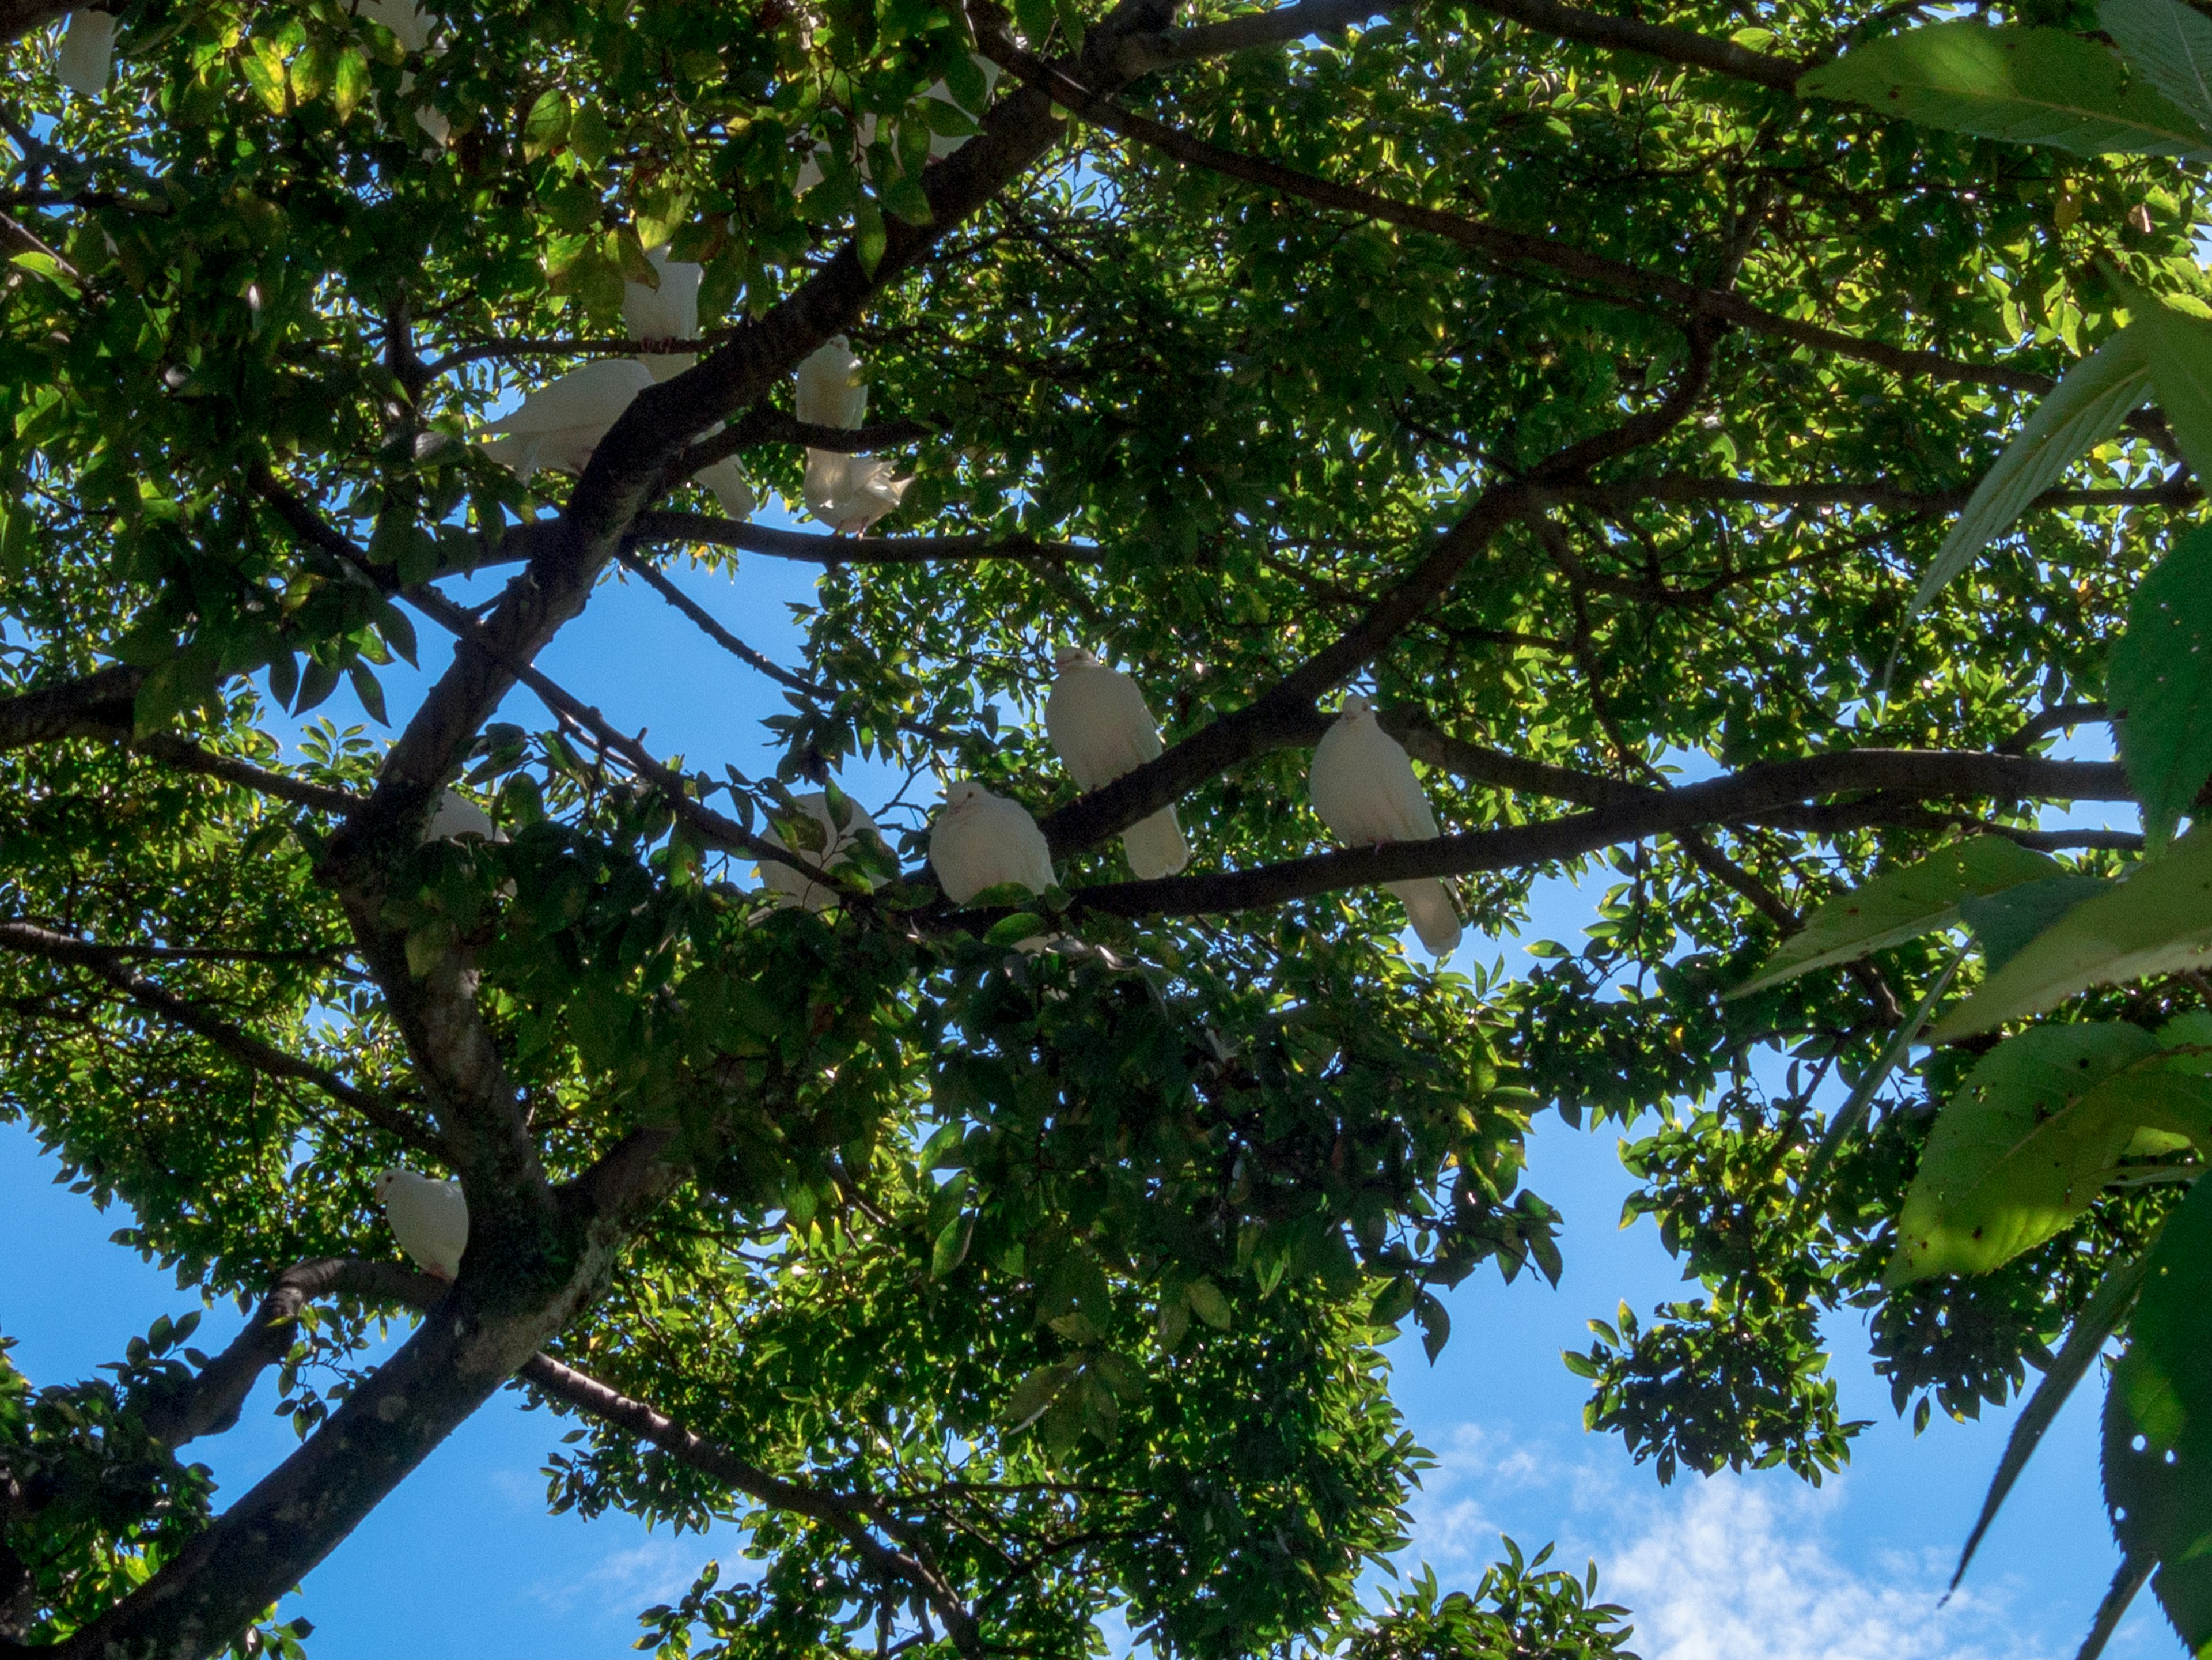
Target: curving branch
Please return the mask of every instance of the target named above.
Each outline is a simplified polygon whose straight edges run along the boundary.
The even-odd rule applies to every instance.
[[[1726,776],[1669,789],[1637,789],[1638,797],[1551,820],[1464,832],[1429,840],[1338,851],[1244,871],[1099,885],[1077,891],[1070,908],[1131,917],[1220,913],[1268,906],[1352,886],[1548,864],[1580,857],[1609,846],[1750,820],[1821,796],[1855,789],[1893,792],[1923,800],[1972,799],[2132,801],[2133,798],[2119,763],[2061,761],[1996,753],[1867,749],[1760,764]]]
[[[0,751],[71,738],[128,739],[132,730],[136,696],[146,678],[146,670],[115,663],[77,679],[30,690],[0,700]]]
[[[827,566],[843,564],[908,564],[942,561],[1003,560],[1019,562],[1054,564],[1103,561],[1105,549],[1042,542],[1029,537],[851,537],[793,532],[704,514],[658,510],[639,513],[624,535],[625,546],[664,541],[702,544]]]
[[[896,1537],[908,1531],[889,1520],[881,1505],[787,1481],[743,1461],[726,1447],[707,1440],[647,1405],[541,1353],[522,1367],[520,1377],[542,1392],[629,1432],[691,1468],[767,1505],[820,1521],[844,1539],[881,1578],[907,1583],[927,1598],[963,1655],[981,1656],[985,1651],[974,1617],[957,1592],[908,1535],[906,1550],[893,1549],[876,1537],[870,1523]]]
[[[1340,32],[1353,25],[1407,8],[1382,0],[1297,0],[1291,3],[1209,23],[1133,36],[1122,48],[1116,64],[1131,77],[1179,64]]]
[[[447,1156],[442,1142],[383,1094],[353,1085],[330,1070],[279,1049],[188,999],[169,991],[129,965],[133,951],[82,939],[21,921],[0,920],[0,948],[88,970],[139,1006],[166,1021],[192,1031],[227,1055],[259,1073],[308,1084],[408,1146],[437,1158]]]
[[[70,0],[0,0],[0,42],[13,41],[40,27],[59,20],[73,9]]]
[[[1480,8],[1532,30],[1577,43],[1623,51],[1703,69],[1794,95],[1796,79],[1820,59],[1800,63],[1749,50],[1729,40],[1718,40],[1683,29],[1557,4],[1555,0],[1473,0]]]

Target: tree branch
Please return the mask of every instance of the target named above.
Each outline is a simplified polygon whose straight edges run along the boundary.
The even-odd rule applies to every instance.
[[[1549,0],[1473,0],[1480,7],[1536,32],[1586,45],[1625,51],[1703,69],[1794,95],[1796,79],[1818,59],[1801,64],[1752,51],[1728,40],[1713,39],[1686,30],[1571,8]]]
[[[659,510],[638,514],[624,537],[625,546],[655,542],[684,542],[723,546],[775,557],[823,564],[911,564],[942,560],[979,561],[994,559],[1030,563],[1089,562],[1104,559],[1105,550],[1043,542],[1022,535],[1004,538],[981,536],[927,538],[850,537],[792,532],[703,514]]]
[[[980,1656],[984,1649],[973,1617],[954,1588],[921,1554],[891,1549],[874,1536],[867,1522],[886,1525],[879,1506],[784,1480],[750,1464],[726,1448],[696,1435],[648,1406],[541,1353],[523,1366],[520,1377],[544,1393],[630,1432],[693,1468],[766,1505],[819,1521],[842,1536],[881,1578],[908,1583],[927,1598],[963,1655]]]
[[[2133,800],[2118,763],[2071,762],[1981,752],[1868,749],[1759,764],[1732,775],[1667,790],[1639,789],[1639,798],[1554,819],[1324,854],[1241,872],[1107,885],[1078,891],[1071,909],[1129,916],[1218,913],[1263,907],[1352,886],[1548,864],[1576,858],[1615,844],[1742,821],[1822,795],[1857,788],[1892,791],[1924,800],[1992,798],[2010,800]]]
[[[1297,0],[1293,3],[1210,23],[1133,36],[1123,47],[1116,63],[1130,78],[1170,65],[1334,33],[1402,8],[1383,0]]]
[[[19,921],[0,920],[0,947],[88,970],[143,1009],[198,1035],[221,1050],[261,1073],[307,1083],[406,1146],[440,1158],[447,1156],[442,1142],[380,1093],[360,1088],[324,1067],[286,1052],[156,983],[129,965],[127,952]]]

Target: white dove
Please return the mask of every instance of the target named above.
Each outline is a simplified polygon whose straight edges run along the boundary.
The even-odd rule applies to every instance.
[[[383,1170],[374,1184],[392,1232],[404,1251],[428,1273],[448,1281],[456,1278],[469,1236],[468,1207],[461,1189],[456,1183],[428,1177],[404,1166]]]
[[[1012,881],[1039,895],[1053,885],[1054,880],[1048,842],[1033,818],[1018,802],[990,793],[973,780],[961,780],[946,787],[944,806],[931,826],[928,857],[949,899],[962,905],[988,889]]]
[[[470,836],[490,842],[505,842],[507,838],[499,831],[480,805],[450,787],[444,791],[438,806],[423,832],[422,839],[425,844],[434,841],[455,841]]]
[[[76,93],[90,96],[106,88],[110,75],[117,19],[113,13],[81,9],[69,13],[57,58],[55,73],[64,87]]]
[[[1437,823],[1403,747],[1380,729],[1367,697],[1354,693],[1345,697],[1338,717],[1316,745],[1309,776],[1310,796],[1316,812],[1340,840],[1351,845],[1434,839],[1439,833]],[[1460,922],[1443,884],[1434,878],[1385,883],[1386,889],[1401,900],[1422,943],[1437,957],[1449,955],[1462,935]]]
[[[597,445],[639,392],[654,384],[653,375],[634,358],[605,358],[592,362],[527,394],[519,410],[486,426],[484,433],[500,436],[483,447],[487,456],[526,480],[543,469],[582,472]]]
[[[632,339],[641,341],[696,338],[698,329],[698,299],[704,268],[694,262],[671,260],[665,243],[647,252],[647,258],[660,278],[658,289],[625,281],[623,308],[625,324]],[[690,368],[696,362],[696,354],[684,353],[641,354],[638,359],[655,380],[666,380]]]
[[[880,459],[809,447],[806,452],[803,492],[811,515],[840,533],[864,534],[879,520],[897,508],[912,478],[894,478],[891,463]],[[797,418],[805,423],[853,429],[864,423],[868,388],[859,378],[860,362],[851,351],[846,336],[834,337],[799,365],[795,403]]]
[[[393,33],[404,52],[411,55],[426,52],[434,22],[413,0],[358,0],[357,13],[385,26]],[[442,145],[450,135],[450,120],[433,106],[426,104],[416,108],[414,120],[436,143]],[[402,70],[399,90],[403,96],[411,89],[415,81],[412,70]]]
[[[709,489],[716,497],[726,518],[741,522],[750,519],[757,508],[757,499],[737,459],[732,455],[714,463],[693,474],[694,482]]]
[[[807,792],[793,796],[793,804],[822,828],[824,845],[821,850],[803,847],[790,850],[825,872],[849,863],[849,849],[865,835],[883,844],[881,831],[869,815],[856,803],[848,803],[851,819],[841,832],[832,817],[825,792]],[[841,895],[789,866],[767,860],[756,866],[756,873],[772,893],[774,903],[781,907],[800,905],[817,914],[839,903]],[[779,848],[787,847],[772,826],[763,831],[763,838]],[[870,887],[880,885],[879,880],[871,879]]]
[[[1157,722],[1133,679],[1103,665],[1089,650],[1066,647],[1055,654],[1059,672],[1048,697],[1044,715],[1048,735],[1073,779],[1085,791],[1097,790],[1163,753]],[[1128,828],[1121,837],[1132,871],[1146,880],[1173,874],[1188,866],[1191,853],[1171,804]]]

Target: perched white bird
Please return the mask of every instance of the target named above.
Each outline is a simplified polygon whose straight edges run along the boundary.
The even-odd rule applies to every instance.
[[[105,89],[110,76],[117,18],[112,12],[82,9],[69,12],[56,63],[57,77],[71,91],[89,96]]]
[[[808,792],[793,796],[794,805],[822,828],[824,846],[818,849],[803,847],[789,850],[825,872],[849,863],[851,849],[863,835],[884,846],[881,832],[871,817],[856,803],[848,803],[851,821],[840,831],[830,812],[826,792]],[[839,903],[840,894],[787,865],[767,860],[756,866],[756,873],[780,907],[800,905],[817,914]],[[780,848],[787,846],[772,827],[763,830],[763,838]],[[880,886],[880,880],[871,878],[869,886]]]
[[[1133,679],[1103,665],[1088,650],[1066,647],[1055,654],[1059,672],[1048,697],[1044,718],[1048,736],[1072,778],[1085,791],[1097,790],[1163,753],[1157,722]],[[1122,841],[1132,870],[1141,879],[1176,874],[1189,863],[1190,851],[1171,804],[1123,831]]]
[[[739,521],[749,520],[757,508],[757,501],[736,457],[726,457],[693,474],[694,481],[713,491],[727,518]]]
[[[863,534],[898,506],[913,478],[894,478],[890,462],[810,447],[806,452],[803,492],[811,515],[840,533]],[[798,367],[795,404],[798,419],[805,423],[853,429],[864,423],[868,389],[860,377],[860,362],[851,351],[846,336],[833,337]]]
[[[453,841],[471,836],[491,842],[507,841],[479,804],[449,787],[444,791],[438,806],[422,834],[422,842]]]
[[[1437,823],[1403,747],[1380,729],[1367,697],[1355,694],[1345,697],[1339,715],[1316,747],[1309,778],[1310,797],[1316,814],[1340,840],[1351,845],[1434,839],[1439,833]],[[1435,956],[1447,956],[1461,941],[1461,924],[1446,889],[1436,878],[1385,883],[1386,889],[1401,900],[1421,941]]]
[[[1048,842],[1032,816],[1018,802],[988,792],[975,781],[963,780],[946,787],[944,806],[931,825],[928,857],[949,899],[962,905],[988,889],[1012,881],[1039,895],[1052,886],[1054,881]]]
[[[632,339],[641,341],[696,338],[698,329],[698,299],[704,268],[694,262],[671,260],[665,244],[647,251],[647,258],[660,278],[658,289],[625,281],[623,308],[625,325]],[[695,353],[642,353],[638,359],[655,380],[666,380],[690,368],[696,361]]]
[[[639,392],[653,384],[653,375],[634,358],[603,358],[593,362],[528,393],[520,408],[483,429],[498,439],[483,446],[486,455],[526,480],[541,470],[557,470],[581,473],[600,441]]]
[[[811,449],[807,453],[803,490],[810,514],[840,534],[865,535],[876,522],[896,508],[913,477],[894,478],[890,462]]]
[[[867,386],[860,380],[860,361],[850,351],[848,336],[836,335],[802,362],[796,370],[796,412],[799,421],[810,424],[851,429],[862,424],[867,403]]]
[[[404,51],[413,55],[426,51],[434,21],[426,15],[416,0],[357,0],[356,13],[383,25],[393,33]]]
[[[929,148],[932,159],[940,159],[950,155],[969,142],[969,137],[933,134]],[[1000,65],[980,54],[971,53],[971,59],[982,76],[985,84],[985,104],[987,107],[1000,72]],[[945,82],[940,79],[926,89],[922,96],[958,106]]]
[[[469,1236],[468,1208],[461,1188],[453,1182],[428,1177],[404,1166],[384,1170],[375,1179],[375,1191],[386,1212],[388,1225],[403,1250],[427,1273],[448,1281],[456,1278]]]

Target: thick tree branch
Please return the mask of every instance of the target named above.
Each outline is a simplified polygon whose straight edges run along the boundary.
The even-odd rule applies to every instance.
[[[2117,763],[2071,762],[1978,752],[1858,750],[1758,765],[1723,777],[1669,789],[1641,791],[1641,798],[1538,823],[1464,832],[1430,840],[1339,851],[1241,872],[1102,885],[1079,891],[1072,909],[1131,916],[1218,913],[1263,907],[1352,886],[1548,864],[1582,856],[1608,846],[1744,821],[1820,796],[1858,788],[1889,791],[1922,800],[1993,798],[2006,800],[2132,800],[2123,769]]]
[[[1297,0],[1294,3],[1211,23],[1134,35],[1122,48],[1116,64],[1129,78],[1175,64],[1335,33],[1403,7],[1375,0]]]
[[[791,560],[828,565],[912,564],[939,561],[1003,560],[1019,562],[1052,564],[1100,561],[1107,556],[1103,549],[1041,542],[1028,537],[851,537],[798,532],[708,515],[671,511],[648,511],[639,514],[623,538],[626,546],[658,542],[706,544]]]
[[[445,1155],[441,1141],[379,1092],[362,1089],[324,1067],[286,1052],[154,982],[129,965],[128,952],[19,921],[0,920],[0,947],[88,970],[148,1012],[191,1031],[258,1072],[309,1084],[404,1145],[439,1158]]]
[[[73,7],[64,0],[0,0],[0,42],[12,41],[64,16]]]
[[[136,696],[146,678],[146,671],[114,663],[79,679],[38,688],[0,700],[0,751],[75,737],[108,739],[128,738],[132,729]]]
[[[1318,696],[1358,672],[1447,591],[1502,528],[1538,507],[1550,486],[1581,477],[1586,468],[1654,440],[1687,415],[1707,383],[1718,327],[1700,319],[1688,328],[1687,362],[1666,397],[1610,429],[1568,446],[1518,478],[1489,485],[1411,573],[1373,602],[1357,624],[1243,708],[1224,716],[1144,765],[1053,812],[1041,824],[1056,855],[1083,848],[1126,828],[1235,763],[1295,743],[1312,730]]]
[[[280,1274],[237,1337],[199,1372],[188,1393],[149,1402],[140,1414],[151,1433],[173,1450],[202,1436],[223,1432],[236,1425],[243,1405],[264,1370],[285,1358],[297,1337],[299,1312],[310,1302],[328,1295],[349,1294],[375,1302],[427,1310],[447,1288],[446,1284],[394,1262],[373,1262],[346,1258],[319,1258],[302,1262]]]

